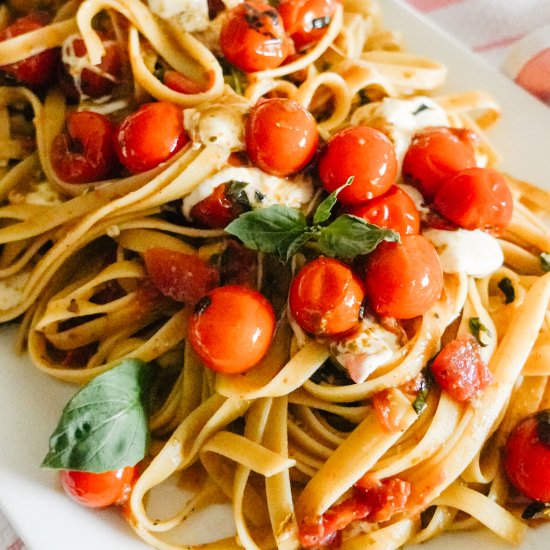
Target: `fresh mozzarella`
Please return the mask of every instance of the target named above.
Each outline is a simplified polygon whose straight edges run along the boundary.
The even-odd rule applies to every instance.
[[[349,337],[342,339],[331,345],[331,351],[335,359],[347,370],[350,377],[355,383],[360,383],[366,380],[369,375],[379,367],[397,358],[401,347],[397,335],[383,328],[370,317],[365,317],[362,321],[361,327]]]
[[[475,277],[484,277],[494,272],[502,265],[504,258],[501,248],[497,240],[486,232],[479,230],[472,231],[463,229],[459,229],[455,231],[450,231],[435,229],[429,229],[422,234],[434,244],[439,256],[444,273],[451,273],[463,272]]]
[[[412,186],[408,184],[401,183],[397,185],[411,198],[414,203],[418,211],[423,214],[426,214],[430,212],[430,208],[426,205],[423,197],[419,190]]]
[[[188,196],[184,199],[183,212],[186,218],[191,219],[190,212],[194,205],[211,195],[215,188],[222,184],[232,181],[242,182],[247,184],[243,189],[252,208],[264,208],[276,204],[282,205],[294,208],[299,208],[310,201],[313,196],[313,183],[308,176],[301,174],[289,178],[285,178],[269,175],[257,168],[247,167],[227,167],[203,182]]]
[[[249,102],[236,94],[227,92],[221,99],[205,103],[198,107],[184,110],[184,126],[191,140],[196,144],[216,144],[234,151],[245,150],[244,138],[245,116],[250,108]]]
[[[209,23],[208,8],[208,4],[207,0],[148,0],[149,7],[152,13],[165,20],[171,20],[188,32],[199,31],[208,27]]]
[[[30,271],[23,271],[0,281],[0,310],[6,310],[16,306],[22,302],[24,289],[30,275]]]
[[[18,203],[25,202],[29,204],[51,206],[49,205],[61,204],[63,201],[61,195],[52,186],[49,182],[45,181],[46,182],[32,183],[29,187],[28,191],[24,194],[15,192],[9,194],[9,200],[13,203]]]

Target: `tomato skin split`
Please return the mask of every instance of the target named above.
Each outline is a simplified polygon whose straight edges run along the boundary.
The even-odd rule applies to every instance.
[[[466,402],[481,392],[492,383],[493,377],[481,355],[481,347],[477,340],[470,334],[465,334],[451,341],[439,352],[431,366],[431,370],[437,383],[457,401]]]
[[[504,464],[507,475],[514,487],[527,497],[542,503],[550,503],[550,410],[545,410],[523,419],[517,424],[508,437],[505,448],[505,459]]]

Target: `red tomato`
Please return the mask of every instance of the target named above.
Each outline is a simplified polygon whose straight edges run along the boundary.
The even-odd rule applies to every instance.
[[[485,389],[492,381],[492,376],[480,353],[481,347],[478,341],[470,334],[466,334],[451,341],[439,352],[431,366],[431,370],[437,383],[457,401],[464,402],[470,399]]]
[[[71,113],[67,118],[65,130],[54,139],[50,153],[52,165],[56,173],[62,180],[72,183],[88,183],[102,180],[109,176],[118,165],[112,140],[114,131],[112,125],[104,115],[89,111]]]
[[[56,48],[52,48],[26,58],[15,63],[1,66],[0,69],[15,78],[18,82],[31,87],[42,87],[51,83],[56,73],[56,66],[59,60],[59,50]],[[49,18],[44,12],[34,12],[18,19],[0,33],[0,42],[41,28],[48,24]]]
[[[394,184],[397,173],[397,163],[394,147],[387,137],[381,132],[373,128],[364,126],[346,128],[331,137],[321,155],[318,167],[319,175],[324,187],[328,192],[332,192],[344,184],[350,177],[354,178],[352,183],[338,194],[338,198],[343,204],[352,205],[361,203],[383,194]]]
[[[182,253],[178,251],[156,247],[147,249],[144,254],[144,260],[147,272],[155,287],[164,295],[170,297],[179,302],[183,302],[187,304],[194,304],[205,294],[217,285],[219,278],[218,270],[214,267],[195,255]]]
[[[97,508],[106,507],[115,504],[122,504],[129,496],[135,474],[135,466],[129,466],[121,469],[99,473],[94,473],[64,470],[60,471],[60,476],[63,487],[70,497],[80,504],[87,507]]]
[[[490,229],[499,235],[511,221],[513,210],[513,199],[512,194],[504,178],[498,171],[488,168],[471,168],[460,172],[440,187],[435,197],[434,208],[445,217],[465,229]]]
[[[221,184],[215,188],[209,196],[195,204],[191,209],[190,214],[193,219],[199,224],[204,227],[213,228],[224,228],[232,221],[245,211],[243,206],[226,194],[228,184]]]
[[[183,120],[183,112],[181,108],[169,102],[161,101],[142,105],[136,112],[127,117],[119,127],[115,137],[115,147],[121,163],[132,173],[138,173],[154,168],[171,157],[183,147],[189,139],[184,129]]]
[[[550,502],[550,410],[545,410],[534,415],[523,419],[518,423],[508,437],[505,448],[505,470],[512,484],[522,493],[529,498],[544,503]]]
[[[318,140],[318,133],[315,119],[309,112],[296,101],[286,98],[273,98],[265,100],[260,100],[251,110],[246,126],[245,138],[247,151],[251,161],[262,170],[268,173],[279,176],[286,176],[299,171],[310,162],[316,151]]]
[[[302,50],[320,41],[323,37],[328,27],[335,12],[337,0],[283,0],[278,6],[278,10],[282,18],[285,29],[293,40],[295,45],[298,50]]]
[[[371,200],[363,204],[353,206],[345,210],[348,214],[356,216],[363,219],[367,222],[385,228],[393,229],[403,235],[419,234],[420,222],[420,218],[419,213],[414,202],[405,191],[396,186],[392,186],[386,193]]]
[[[228,239],[226,247],[221,257],[220,266],[220,278],[223,285],[238,285],[247,286],[252,288],[256,286],[258,279],[258,258],[256,252],[247,248],[239,242],[233,239]]]
[[[368,303],[378,315],[392,317],[399,319],[409,319],[423,314],[436,302],[440,295],[443,287],[443,277],[441,265],[435,248],[428,240],[420,235],[402,236],[400,243],[388,242],[382,242],[366,259],[366,266],[365,287]]]
[[[432,201],[441,185],[459,171],[476,166],[475,152],[473,145],[473,138],[468,130],[442,127],[444,128],[429,128],[421,132],[414,137],[403,161],[402,172],[404,179],[419,189],[427,201]]]
[[[260,293],[245,286],[229,285],[213,289],[196,304],[194,314],[189,321],[188,338],[193,348],[206,366],[217,372],[228,374],[235,374],[248,371],[262,359],[269,349],[275,329],[275,316],[272,304]]]
[[[88,97],[97,98],[110,94],[121,76],[121,54],[118,46],[114,41],[102,36],[103,43],[105,48],[105,55],[101,58],[101,63],[91,68],[86,67],[76,75],[72,74],[74,67],[68,64],[64,64],[65,73],[62,77],[61,82],[65,83],[64,91],[69,97],[78,99],[81,94]],[[74,37],[70,44],[66,44],[64,47],[78,58],[83,58],[87,53],[86,47],[83,39]]]
[[[228,11],[221,30],[220,39],[220,44],[224,57],[233,65],[245,72],[252,72],[275,68],[282,64],[291,51],[289,40],[285,32],[281,18],[276,9],[266,3],[244,1]]]
[[[289,294],[289,303],[292,314],[298,323],[304,330],[319,335],[335,335],[344,333],[354,328],[359,323],[364,295],[363,285],[358,277],[349,266],[333,258],[321,257],[305,265],[292,281]]]
[[[178,71],[167,70],[164,75],[163,82],[166,86],[175,91],[184,94],[198,94],[206,91],[208,87],[187,77]]]

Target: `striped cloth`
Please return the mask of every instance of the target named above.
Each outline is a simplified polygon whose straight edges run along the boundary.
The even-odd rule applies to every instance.
[[[538,98],[550,104],[550,0],[405,0],[411,5],[475,52],[481,55],[492,65],[498,68]],[[24,550],[24,545],[0,510],[0,550]]]

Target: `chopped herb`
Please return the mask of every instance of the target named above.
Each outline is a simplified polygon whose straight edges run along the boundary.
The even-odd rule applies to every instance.
[[[414,410],[419,415],[423,412],[426,407],[426,402],[428,395],[430,389],[434,383],[434,379],[429,368],[425,368],[422,373],[422,378],[420,383],[420,387],[418,391],[418,395],[412,405]]]
[[[550,253],[541,253],[539,257],[541,269],[545,272],[550,272]]]
[[[157,61],[154,68],[153,75],[161,82],[163,82],[166,69],[163,63]]]
[[[359,102],[361,106],[367,104],[371,102],[371,100],[365,88],[359,90],[357,95],[359,96]]]
[[[260,203],[264,201],[266,197],[266,195],[260,191],[256,189],[254,194],[256,201],[260,202]]]
[[[514,302],[515,298],[515,289],[513,284],[510,278],[505,277],[499,281],[497,286],[503,293],[505,297],[505,305]]]
[[[484,343],[481,339],[481,333],[484,332],[487,336],[491,337],[491,333],[487,327],[482,323],[478,317],[471,317],[468,322],[469,326],[469,329],[471,333],[476,339],[482,347],[486,347],[488,344]]]
[[[430,107],[425,104],[422,104],[412,113],[414,117],[415,116],[424,111],[430,109]]]
[[[547,504],[536,501],[532,501],[523,511],[521,518],[527,520],[532,519],[538,514],[545,511],[549,512],[549,505]]]
[[[226,195],[235,202],[249,209],[251,206],[245,189],[248,184],[249,183],[236,180],[231,180],[228,185],[226,191]]]

